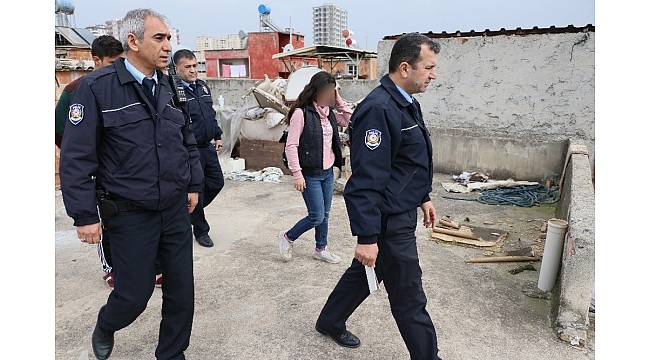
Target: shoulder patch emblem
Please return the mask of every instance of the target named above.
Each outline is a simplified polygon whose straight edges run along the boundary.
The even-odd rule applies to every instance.
[[[84,106],[81,104],[76,103],[78,104],[72,104],[69,109],[69,120],[73,125],[77,125],[83,120],[84,112]]]
[[[209,93],[208,89],[206,85],[202,85],[203,90],[205,94],[209,94]]]
[[[365,142],[366,146],[371,150],[373,150],[377,148],[381,143],[381,131],[380,131],[376,129],[370,129],[366,131]]]

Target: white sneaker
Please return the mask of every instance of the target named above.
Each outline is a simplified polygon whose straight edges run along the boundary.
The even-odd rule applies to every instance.
[[[341,258],[337,255],[325,248],[326,249],[320,250],[322,251],[314,250],[313,257],[316,259],[324,261],[330,263],[335,264],[340,262]]]
[[[279,249],[281,257],[286,261],[287,261],[291,260],[292,256],[292,254],[293,242],[289,240],[284,231],[279,234]]]

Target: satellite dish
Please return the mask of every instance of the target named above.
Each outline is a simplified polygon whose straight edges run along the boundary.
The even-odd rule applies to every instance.
[[[285,101],[296,101],[299,95],[303,90],[305,86],[309,83],[312,77],[317,73],[323,70],[315,66],[304,66],[289,75],[285,91]]]
[[[283,47],[283,52],[286,53],[294,50],[293,44],[289,43],[287,44]]]
[[[238,33],[239,38],[242,39],[246,38],[248,36],[247,33],[242,30],[241,29]]]

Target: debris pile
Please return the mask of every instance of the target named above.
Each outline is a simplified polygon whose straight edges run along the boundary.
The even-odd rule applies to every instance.
[[[543,244],[536,244],[535,248],[522,242],[521,238],[513,240],[508,240],[509,233],[503,230],[492,228],[465,225],[453,220],[449,215],[439,218],[437,225],[432,228],[431,237],[433,241],[485,250],[482,257],[477,257],[466,260],[466,263],[477,263],[534,262],[539,261],[541,252],[539,246],[543,250]],[[495,225],[494,221],[484,221],[484,225]]]
[[[323,70],[313,66],[306,66],[292,73],[288,79],[278,78],[272,81],[267,75],[243,96],[244,104],[237,108],[232,107],[214,106],[219,122],[224,132],[222,137],[224,144],[219,156],[224,160],[232,154],[236,144],[240,138],[251,140],[270,141],[280,141],[288,126],[285,120],[291,105],[314,74]],[[343,144],[342,152],[345,159],[345,164],[342,171],[335,174],[335,191],[342,192],[350,175],[348,137],[343,128],[339,128],[339,135]],[[254,172],[239,173],[232,175],[235,179],[254,177]],[[349,103],[353,109],[358,103]]]
[[[283,175],[282,170],[276,167],[268,167],[258,171],[254,171],[240,170],[231,172],[226,174],[226,178],[231,180],[242,181],[260,181],[274,183],[281,183],[281,179]]]
[[[444,198],[456,200],[478,201],[485,204],[494,205],[512,205],[524,207],[539,206],[537,205],[554,203],[558,201],[560,195],[557,187],[545,187],[537,182],[523,181],[516,181],[512,179],[502,180],[491,180],[487,174],[476,172],[464,172],[460,174],[451,176],[455,182],[441,182],[441,186],[448,192],[452,193],[469,194],[476,189],[480,194],[476,197],[461,197],[443,196]]]

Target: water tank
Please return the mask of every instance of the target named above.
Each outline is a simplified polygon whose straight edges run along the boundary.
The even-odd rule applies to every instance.
[[[271,10],[272,9],[268,6],[264,4],[260,4],[258,7],[258,12],[261,14],[266,15],[270,14]]]
[[[55,3],[55,13],[62,13],[67,15],[71,15],[74,14],[75,7],[71,0],[56,0]]]

